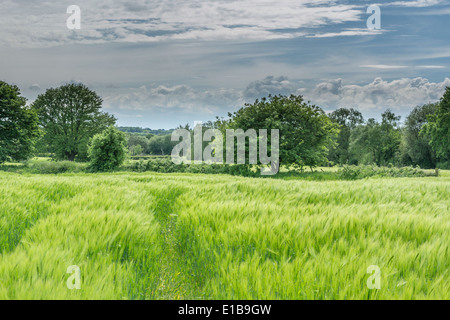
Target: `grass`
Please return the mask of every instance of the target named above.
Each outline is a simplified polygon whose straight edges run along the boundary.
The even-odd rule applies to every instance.
[[[318,180],[258,179],[219,175],[136,173],[95,174],[71,173],[52,175],[21,174],[0,172],[0,299],[449,299],[450,275],[450,220],[449,207],[450,173],[442,170],[441,177],[400,178],[372,178],[356,181]],[[69,276],[66,271],[71,264],[81,267],[82,290],[69,290],[65,284]],[[369,290],[366,285],[369,265],[378,265],[381,270],[381,290]]]
[[[263,176],[260,175],[259,168],[255,166],[251,167],[235,165],[220,165],[216,164],[210,165],[206,164],[200,165],[176,165],[166,156],[151,156],[148,161],[140,160],[128,160],[114,172],[147,172],[172,173],[224,174],[247,177],[289,180],[326,181],[347,180],[356,180],[374,177],[382,178],[385,177],[415,177],[436,176],[435,170],[423,170],[419,168],[407,167],[381,167],[370,165],[334,167],[320,167],[313,169],[301,171],[293,171],[283,165],[277,175]],[[94,173],[87,163],[64,161],[53,161],[49,158],[37,157],[25,162],[19,163],[7,163],[0,165],[0,171],[10,172],[14,172],[22,174],[50,174],[73,173]]]

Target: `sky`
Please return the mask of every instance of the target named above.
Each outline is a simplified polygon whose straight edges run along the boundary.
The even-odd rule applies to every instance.
[[[388,108],[405,118],[415,106],[439,100],[450,82],[450,0],[372,1],[328,0],[167,0],[163,1],[145,0],[130,1],[122,0],[61,0],[57,1],[29,0],[0,0],[0,80],[17,85],[30,104],[49,88],[71,83],[83,83],[102,96],[104,110],[115,115],[119,126],[137,126],[155,129],[170,129],[182,124],[214,120],[270,94],[300,95],[329,112],[341,107],[359,109],[366,118],[379,118],[381,113]],[[381,30],[368,29],[367,21],[372,14],[367,12],[369,5],[377,5],[381,11]],[[71,15],[67,10],[72,4],[80,7],[81,29],[68,29],[67,21]]]

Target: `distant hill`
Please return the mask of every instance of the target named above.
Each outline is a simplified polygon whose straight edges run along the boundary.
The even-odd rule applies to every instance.
[[[170,134],[175,130],[173,129],[168,129],[170,130],[164,129],[153,129],[137,127],[118,127],[119,130],[126,133],[144,135],[150,134],[157,135],[165,135]]]

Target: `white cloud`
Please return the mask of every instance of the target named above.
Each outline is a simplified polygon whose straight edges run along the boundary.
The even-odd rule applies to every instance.
[[[377,65],[362,65],[359,67],[364,68],[368,68],[385,70],[398,69],[416,68],[421,69],[443,69],[447,68],[445,66],[437,65],[422,65],[414,66],[394,65],[385,65],[379,64]]]
[[[417,66],[417,68],[430,69],[443,69],[447,68],[445,66],[435,65],[430,65],[426,66]]]
[[[378,35],[387,32],[387,30],[372,30],[365,28],[366,29],[360,28],[351,28],[342,31],[336,32],[323,33],[321,34],[307,35],[307,37],[314,38],[327,38],[332,37],[351,36],[355,36],[374,35]]]
[[[148,42],[174,40],[261,40],[290,38],[304,35],[299,29],[339,24],[354,21],[359,21],[364,13],[358,5],[339,4],[335,1],[323,0],[248,0],[244,1],[232,0],[187,0],[183,1],[167,0],[128,1],[124,0],[106,0],[96,1],[78,0],[77,4],[81,9],[81,30],[73,31],[67,29],[66,20],[69,16],[66,12],[67,6],[60,2],[56,5],[52,2],[35,2],[23,0],[3,0],[0,4],[0,45],[8,47],[46,47],[65,44],[80,43],[88,44],[110,42]]]
[[[247,87],[243,92],[244,98],[249,99],[255,99],[259,98],[266,97],[270,94],[275,95],[280,94],[285,95],[289,95],[295,91],[295,84],[290,82],[287,77],[283,76],[277,77],[269,76],[264,79],[252,82]]]
[[[416,0],[412,1],[397,1],[385,4],[384,5],[398,6],[407,7],[428,7],[438,5],[445,2],[447,0]]]
[[[243,106],[245,102],[253,103],[255,99],[279,94],[286,95],[294,94],[303,95],[306,101],[310,101],[325,109],[335,109],[341,107],[352,107],[364,111],[384,110],[388,108],[403,111],[408,110],[417,105],[438,101],[444,93],[446,87],[450,85],[450,79],[435,83],[423,78],[406,78],[390,81],[386,81],[380,78],[376,78],[370,83],[364,85],[348,84],[342,79],[335,79],[323,81],[311,88],[304,88],[301,81],[291,80],[283,76],[277,77],[269,76],[264,79],[252,82],[245,89],[233,89],[221,88],[210,90],[195,89],[187,85],[143,87],[104,94],[105,105],[108,109],[119,110],[131,110],[135,111],[140,110],[150,111],[158,113],[176,112],[181,111],[185,114],[207,114],[213,119],[217,114],[222,114],[226,111],[233,111]]]
[[[186,85],[166,86],[161,85],[153,87],[147,86],[142,86],[138,88],[134,88],[118,90],[114,90],[114,92],[106,92],[101,96],[104,96],[104,104],[107,109],[134,110],[140,110],[160,112],[164,113],[169,112],[181,111],[184,113],[205,113],[214,117],[218,110],[224,106],[234,106],[237,104],[242,104],[242,93],[238,90],[222,88],[211,90],[199,90]]]
[[[404,109],[408,109],[417,105],[438,101],[443,94],[447,86],[450,86],[450,79],[448,78],[441,82],[434,83],[424,78],[419,77],[417,78],[403,78],[389,82],[377,77],[373,82],[365,85],[353,85],[349,84],[345,85],[343,79],[330,80],[320,83],[311,91],[307,92],[309,98],[320,106],[333,108],[340,107],[356,107],[362,110],[391,108],[395,110]]]
[[[407,66],[395,65],[361,65],[360,67],[366,68],[381,69],[401,69],[408,68]]]

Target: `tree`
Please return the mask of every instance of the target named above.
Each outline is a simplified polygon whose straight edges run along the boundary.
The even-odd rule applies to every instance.
[[[176,143],[172,142],[171,139],[171,134],[167,135],[159,136],[154,136],[149,140],[148,149],[151,154],[156,155],[170,155],[172,151],[172,150]]]
[[[97,134],[89,141],[88,154],[91,161],[90,167],[96,171],[110,171],[119,167],[125,159],[127,154],[126,137],[124,133],[111,126],[99,134]]]
[[[349,151],[351,164],[367,164],[374,163],[378,165],[382,165],[393,164],[397,162],[401,139],[401,132],[399,126],[400,117],[395,115],[389,109],[382,114],[382,122],[380,123],[373,119],[369,119],[366,125],[362,125],[355,128],[351,134]]]
[[[400,116],[396,116],[394,113],[387,109],[382,115],[381,131],[382,131],[381,139],[382,149],[381,147],[380,164],[391,164],[398,163],[397,159],[398,159],[400,149],[401,141]]]
[[[402,152],[403,164],[418,165],[423,168],[435,168],[436,164],[436,154],[431,147],[429,137],[425,135],[421,135],[420,133],[424,125],[428,124],[428,116],[435,114],[439,105],[435,103],[415,107],[406,119],[402,137]]]
[[[130,148],[129,149],[131,153],[133,156],[142,155],[144,149],[143,149],[141,145],[137,144],[139,145],[135,145]]]
[[[81,84],[69,84],[55,89],[53,88],[47,90],[43,95],[39,95],[33,105],[33,109],[37,111],[40,123],[44,130],[45,134],[44,138],[56,154],[57,158],[73,161],[77,155],[81,156],[86,155],[89,139],[115,123],[116,119],[111,115],[101,111],[102,99],[93,91]]]
[[[32,156],[35,142],[39,135],[38,119],[36,113],[26,106],[26,99],[20,95],[19,87],[0,81],[0,163],[4,162],[9,158],[16,161],[25,160]]]
[[[381,132],[379,124],[374,118],[370,118],[365,125],[361,125],[356,127],[351,133],[349,147],[349,164],[362,164],[379,163],[379,156],[381,152],[381,143],[380,138]]]
[[[340,131],[338,135],[336,140],[337,146],[334,148],[330,148],[329,156],[329,160],[335,163],[343,164],[349,162],[349,147],[351,131],[359,125],[364,124],[364,118],[360,112],[352,108],[348,109],[344,108],[340,108],[332,112],[329,116],[332,121],[340,126]]]
[[[444,161],[450,161],[450,131],[449,133],[450,125],[450,87],[447,87],[445,92],[438,105],[437,111],[433,114],[428,116],[428,122],[423,128],[421,135],[429,138],[431,147],[436,153],[437,157]]]
[[[306,166],[314,167],[327,162],[328,149],[338,132],[338,126],[331,121],[322,109],[316,106],[305,102],[302,96],[291,95],[290,97],[280,95],[275,97],[269,95],[268,99],[264,98],[260,100],[256,100],[254,104],[247,104],[242,108],[233,114],[228,114],[231,118],[231,129],[241,129],[245,131],[249,129],[265,129],[269,130],[274,129],[279,129],[280,137],[280,148],[279,152],[280,160],[280,164],[302,169]],[[271,145],[269,137],[267,144]]]
[[[128,141],[127,145],[129,150],[133,150],[137,153],[137,149],[134,147],[141,146],[139,147],[143,149],[139,151],[139,154],[142,154],[142,152],[149,153],[149,143],[148,139],[144,136],[134,134],[130,134],[128,137]]]

